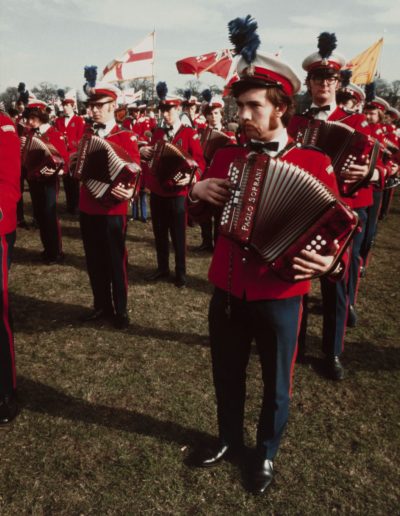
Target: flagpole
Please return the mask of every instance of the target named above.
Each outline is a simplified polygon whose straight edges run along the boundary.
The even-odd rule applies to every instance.
[[[152,105],[154,105],[155,99],[155,72],[154,74],[155,58],[156,53],[155,50],[155,26],[152,35],[153,33],[153,54],[152,73]]]

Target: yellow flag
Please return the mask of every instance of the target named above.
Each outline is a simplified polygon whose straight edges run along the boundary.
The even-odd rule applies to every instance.
[[[371,46],[347,63],[346,68],[350,68],[352,72],[351,82],[355,84],[361,85],[370,83],[374,80],[379,58],[383,45],[383,38],[381,38]]]

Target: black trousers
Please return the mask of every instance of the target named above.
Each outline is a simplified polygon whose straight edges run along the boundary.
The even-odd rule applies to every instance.
[[[217,401],[217,413],[220,439],[222,443],[234,446],[243,444],[243,429],[246,392],[246,370],[249,358],[252,340],[255,340],[261,363],[263,383],[264,387],[262,405],[257,431],[257,452],[260,457],[272,460],[276,455],[288,418],[292,375],[296,353],[299,317],[301,310],[301,296],[278,300],[245,301],[245,299],[231,298],[231,317],[226,316],[227,293],[216,288],[210,303],[209,314],[209,324],[213,377]]]
[[[15,391],[16,385],[16,379],[15,358],[13,332],[13,327],[9,303],[8,286],[8,271],[10,267],[12,253],[16,238],[16,231],[0,236],[0,287],[1,291],[0,302],[0,310],[1,314],[0,325],[0,397],[11,394]]]
[[[186,204],[184,196],[164,197],[151,193],[150,198],[150,204],[152,219],[152,224],[155,241],[157,257],[158,269],[165,272],[169,270],[169,239],[168,234],[170,234],[175,253],[175,271],[177,275],[184,275],[186,272]]]
[[[125,314],[127,310],[127,291],[128,287],[127,270],[127,251],[125,246],[126,232],[126,215],[89,215],[80,211],[80,225],[86,259],[87,268],[94,299],[94,309],[102,310],[119,315]]]
[[[57,177],[42,181],[30,181],[28,182],[32,200],[33,214],[39,226],[40,236],[46,257],[51,260],[55,260],[62,251],[61,229],[57,215],[57,200],[59,184]]]
[[[63,175],[63,182],[66,199],[67,212],[73,213],[78,208],[79,202],[80,185],[78,180],[73,178],[69,174]]]

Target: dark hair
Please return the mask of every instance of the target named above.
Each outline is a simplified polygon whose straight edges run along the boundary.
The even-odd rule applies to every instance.
[[[336,100],[337,104],[343,104],[351,100],[353,100],[355,101],[354,97],[350,92],[341,90],[338,90],[336,93]]]
[[[14,108],[10,108],[8,111],[9,116],[12,117],[18,116],[19,112],[18,110]]]
[[[294,99],[283,91],[280,87],[275,84],[267,85],[260,81],[255,80],[256,81],[239,81],[232,84],[232,92],[235,99],[236,99],[241,95],[251,89],[264,89],[266,93],[266,98],[276,107],[286,106],[286,110],[281,119],[284,126],[287,127],[291,118],[295,111]]]
[[[369,103],[364,105],[364,112],[367,111],[375,111],[375,109],[378,113],[379,123],[383,122],[384,118],[384,112],[376,106],[373,104]]]
[[[25,118],[29,118],[34,117],[38,118],[43,124],[49,122],[49,113],[45,112],[38,108],[27,108],[25,113],[24,114]]]

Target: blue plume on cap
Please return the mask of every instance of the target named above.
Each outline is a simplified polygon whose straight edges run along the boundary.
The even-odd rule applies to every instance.
[[[21,82],[18,85],[18,93],[21,93],[25,91],[25,83]]]
[[[168,92],[168,90],[166,82],[163,82],[161,81],[157,83],[156,88],[157,96],[158,96],[160,100],[165,100]]]
[[[352,70],[350,69],[345,69],[340,71],[341,87],[345,88],[346,87],[349,85],[352,74]]]
[[[29,91],[27,90],[21,92],[18,100],[23,102],[26,106],[28,104],[29,100]]]
[[[59,89],[58,88],[57,93],[61,100],[64,100],[65,98],[65,90],[63,89]]]
[[[229,34],[229,38],[234,47],[235,53],[241,55],[249,65],[255,59],[256,51],[260,44],[260,39],[257,33],[256,33],[258,26],[257,22],[249,14],[244,18],[235,18],[228,23]]]
[[[334,50],[336,49],[337,45],[337,39],[334,33],[323,32],[319,35],[318,40],[318,47],[319,53],[322,58],[329,58]]]
[[[192,95],[192,93],[191,89],[185,89],[183,93],[183,97],[188,101],[189,101]]]
[[[202,96],[205,102],[210,103],[212,98],[212,93],[210,89],[206,89],[202,92]]]
[[[84,69],[84,78],[86,79],[88,87],[94,87],[96,83],[97,75],[97,66],[85,66]]]
[[[368,103],[372,102],[376,95],[375,96],[376,90],[376,86],[375,82],[372,82],[368,84],[367,83],[365,87],[366,103]]]

